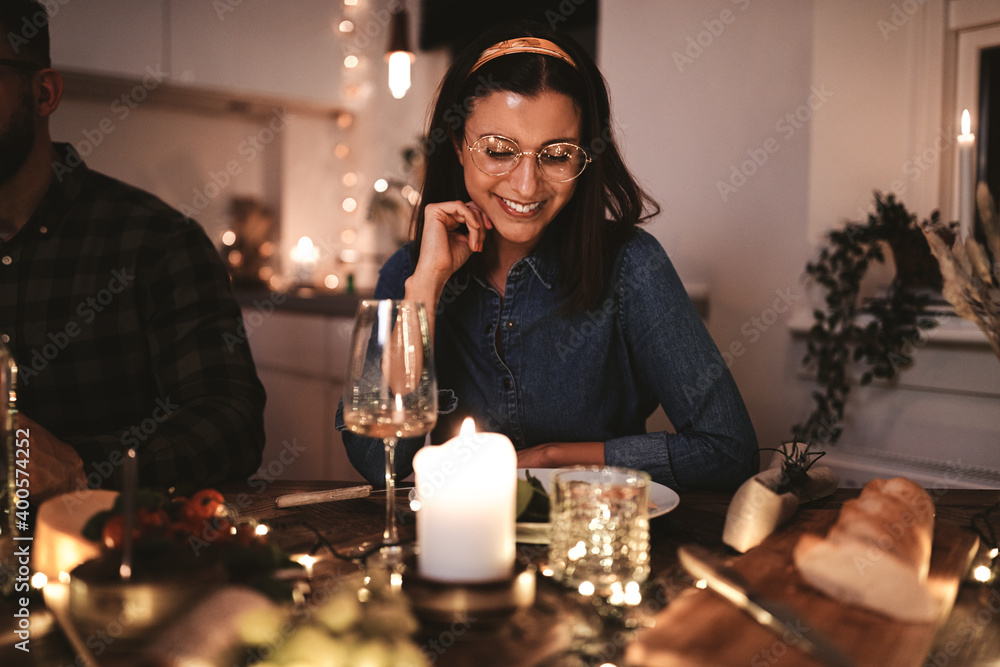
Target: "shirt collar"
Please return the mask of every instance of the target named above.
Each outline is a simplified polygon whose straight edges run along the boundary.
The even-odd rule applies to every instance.
[[[513,265],[512,270],[525,263],[531,269],[546,288],[552,291],[557,283],[559,274],[557,257],[554,244],[543,238],[527,256],[519,260]],[[482,263],[481,255],[474,255],[472,259],[462,268],[470,273],[472,278],[486,287],[486,281],[482,278],[484,269]]]
[[[555,287],[559,275],[557,258],[554,243],[543,239],[529,255],[520,261],[526,263],[534,272],[547,289],[551,290]]]
[[[66,143],[52,143],[57,157],[52,163],[53,175],[49,188],[25,227],[36,227],[44,220],[46,226],[51,227],[58,225],[73,202],[82,191],[89,169],[73,147]]]

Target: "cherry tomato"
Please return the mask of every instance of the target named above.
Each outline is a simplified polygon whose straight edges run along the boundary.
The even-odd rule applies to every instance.
[[[193,494],[185,503],[181,510],[179,520],[193,525],[215,516],[220,507],[224,502],[224,498],[219,492],[212,489],[203,489]]]
[[[111,517],[105,522],[102,532],[102,542],[107,549],[117,549],[122,547],[124,532],[124,515],[119,514]],[[133,541],[139,540],[141,534],[141,529],[137,525],[132,528]]]

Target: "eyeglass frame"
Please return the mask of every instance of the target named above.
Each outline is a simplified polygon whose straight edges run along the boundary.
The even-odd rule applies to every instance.
[[[586,149],[572,142],[556,141],[542,146],[536,151],[518,151],[509,170],[499,173],[491,173],[484,170],[478,165],[473,156],[472,161],[478,170],[489,176],[502,176],[510,173],[519,165],[522,155],[534,155],[539,171],[546,180],[557,183],[566,183],[577,179],[585,170],[587,165],[593,161]],[[583,165],[577,174],[567,180],[556,180],[549,177],[546,173],[540,161],[540,153],[550,147],[561,145],[571,146],[581,151],[585,157]],[[485,135],[476,139],[471,145],[466,141],[466,146],[470,153],[475,152],[474,145],[485,139],[496,138],[510,143],[520,149],[518,142],[502,135]]]
[[[23,69],[31,71],[39,71],[47,68],[45,65],[31,61],[24,60],[0,58],[0,66],[9,66],[18,69]]]

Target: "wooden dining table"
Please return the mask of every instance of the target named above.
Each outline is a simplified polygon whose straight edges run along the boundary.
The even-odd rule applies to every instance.
[[[519,543],[518,558],[523,567],[537,568],[534,604],[512,614],[505,622],[478,628],[474,621],[443,628],[440,624],[423,624],[414,639],[432,664],[447,666],[540,666],[658,664],[822,665],[799,650],[793,638],[781,637],[755,624],[728,603],[699,588],[677,561],[678,546],[700,544],[735,564],[753,564],[743,572],[752,583],[792,578],[794,567],[777,555],[752,559],[753,551],[741,556],[721,541],[730,492],[680,492],[680,504],[669,513],[651,520],[651,575],[642,590],[643,601],[626,609],[603,606],[545,576],[546,546]],[[915,635],[911,629],[875,640],[890,646],[878,662],[866,662],[853,646],[842,647],[860,665],[1000,665],[1000,581],[977,582],[967,575],[967,566],[987,559],[989,546],[977,533],[1000,532],[1000,515],[979,516],[1000,499],[1000,490],[933,489],[937,523],[944,540],[973,546],[959,577],[954,606],[944,622]],[[357,555],[380,539],[384,520],[384,494],[278,509],[274,499],[285,494],[353,486],[354,482],[252,480],[248,483],[217,486],[241,517],[270,525],[269,538],[289,554],[310,553],[319,560],[316,570],[330,577],[349,576],[364,565]],[[76,656],[55,623],[45,624],[45,609],[34,609],[33,653],[23,654],[11,646],[13,603],[1,601],[0,665],[73,665]],[[831,496],[802,505],[791,520],[774,533],[775,545],[786,544],[799,532],[821,530],[832,522],[843,502],[858,495],[858,489],[840,489]],[[403,490],[399,513],[401,539],[412,540],[415,535],[415,515],[408,509]],[[811,604],[799,610],[805,623],[821,622],[809,613],[823,604]],[[703,619],[714,613],[712,623],[699,622],[699,609],[704,609]],[[893,638],[907,645],[891,651]],[[850,622],[868,624],[866,617],[854,617]],[[634,650],[645,643],[652,651]],[[769,578],[762,572],[774,568]]]

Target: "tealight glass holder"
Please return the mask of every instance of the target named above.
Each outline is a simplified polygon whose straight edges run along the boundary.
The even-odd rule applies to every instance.
[[[597,595],[613,603],[620,597],[622,603],[628,603],[628,594],[636,591],[649,575],[649,497],[651,480],[648,473],[624,468],[578,466],[553,472],[550,489],[551,503],[551,533],[548,564],[555,580],[586,595]]]

